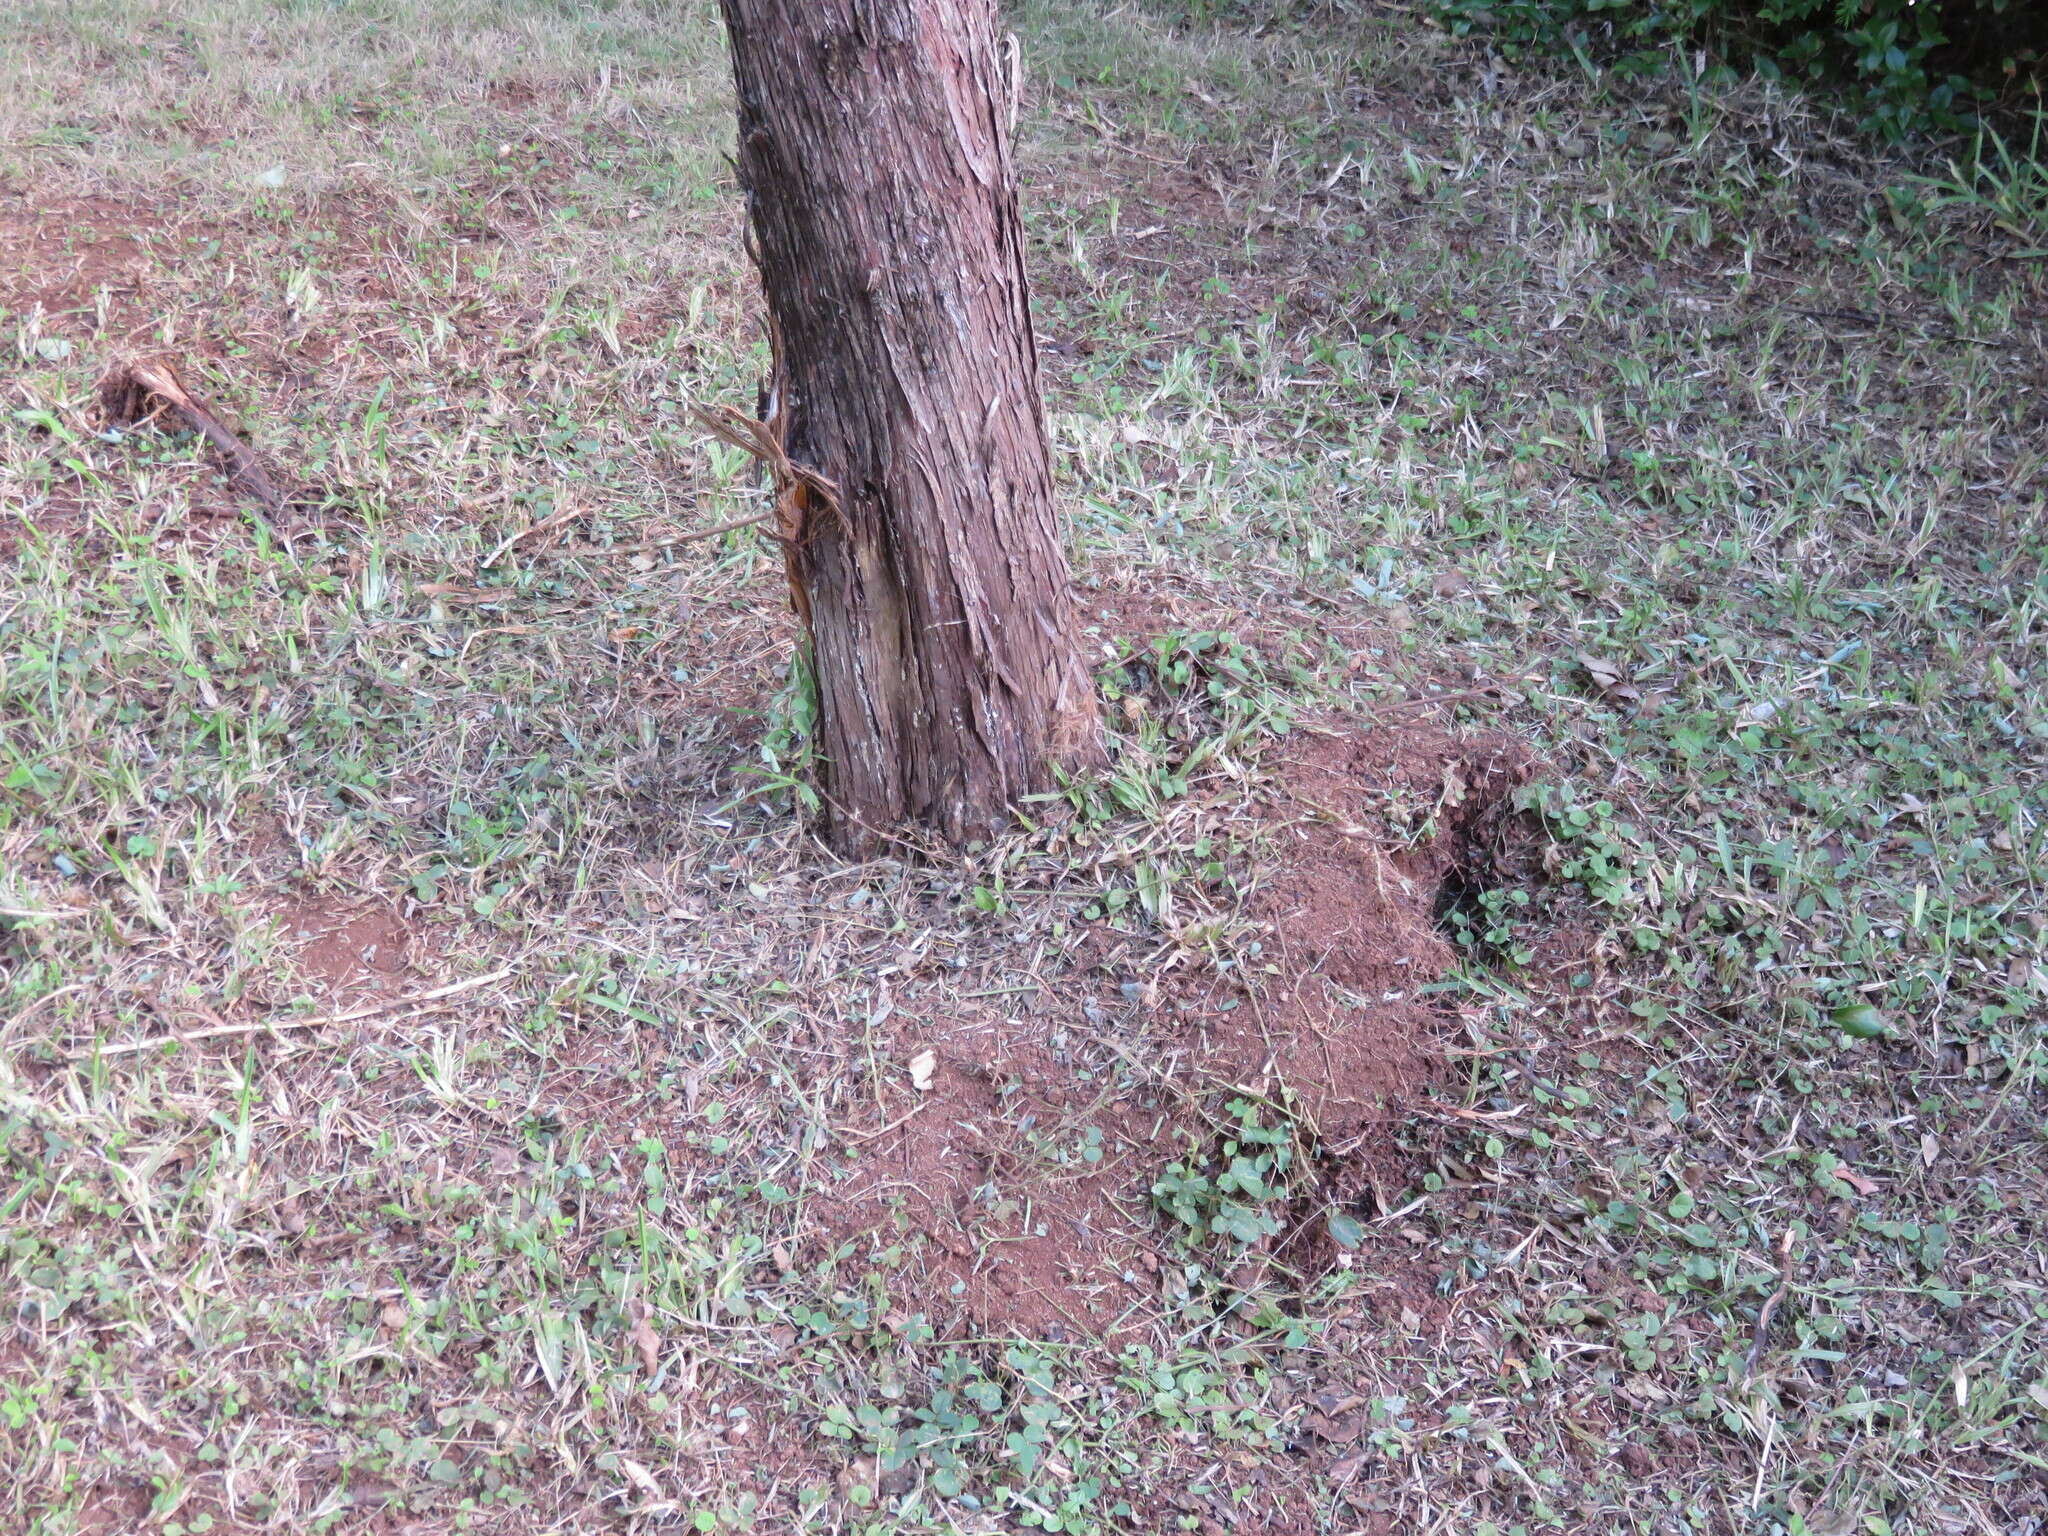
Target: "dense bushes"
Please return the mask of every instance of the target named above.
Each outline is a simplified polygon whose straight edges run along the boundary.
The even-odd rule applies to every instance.
[[[2048,46],[2048,8],[2034,0],[1434,0],[1436,12],[1456,33],[1485,33],[1507,51],[1557,51],[1631,70],[1661,66],[1671,45],[1708,45],[1722,56],[1804,82],[1845,85],[1870,125],[1891,136],[1967,126],[1979,108],[2030,77],[2038,82],[2042,53]]]

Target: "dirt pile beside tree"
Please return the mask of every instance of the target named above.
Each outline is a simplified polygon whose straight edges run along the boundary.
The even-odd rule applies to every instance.
[[[1161,935],[1093,928],[1064,967],[1049,961],[1039,985],[968,1001],[947,1016],[891,1020],[892,1049],[923,1085],[901,1114],[833,1129],[845,1155],[836,1187],[812,1206],[827,1241],[902,1247],[926,1273],[901,1291],[936,1319],[1024,1329],[1116,1331],[1186,1291],[1190,1252],[1228,1273],[1329,1263],[1329,1222],[1361,1224],[1408,1182],[1390,1130],[1441,1062],[1440,1039],[1457,1022],[1430,990],[1454,960],[1439,916],[1489,865],[1513,825],[1512,794],[1533,772],[1527,750],[1502,737],[1465,741],[1429,729],[1298,731],[1275,749],[1256,808],[1260,871],[1233,915],[1244,938],[1236,963],[1202,964]]]

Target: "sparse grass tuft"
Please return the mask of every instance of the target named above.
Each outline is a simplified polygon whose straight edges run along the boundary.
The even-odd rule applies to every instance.
[[[1951,160],[1947,177],[1928,181],[1930,207],[1975,211],[1990,219],[1997,229],[2031,248],[2016,255],[2016,259],[2048,260],[2048,143],[2048,109],[2035,108],[2023,148],[2011,142],[1992,125],[1981,125],[1973,135],[1968,161]]]

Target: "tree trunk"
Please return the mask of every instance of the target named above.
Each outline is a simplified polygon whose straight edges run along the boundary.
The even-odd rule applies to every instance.
[[[738,164],[777,351],[763,449],[776,473],[793,600],[808,629],[818,693],[827,830],[836,847],[860,856],[881,850],[897,826],[921,826],[957,843],[998,829],[1019,796],[1049,787],[1053,765],[1088,759],[1100,749],[1092,683],[1075,644],[1075,608],[1052,490],[1011,155],[1012,90],[998,44],[994,0],[723,0],[739,100]]]

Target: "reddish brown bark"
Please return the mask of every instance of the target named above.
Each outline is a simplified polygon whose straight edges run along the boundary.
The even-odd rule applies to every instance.
[[[255,452],[184,386],[182,379],[169,361],[136,359],[114,365],[101,378],[96,389],[102,410],[110,422],[123,426],[139,424],[165,412],[207,440],[228,463],[231,480],[245,488],[272,514],[284,509],[285,495]]]
[[[808,626],[818,690],[828,832],[841,849],[875,852],[899,825],[919,825],[957,842],[994,831],[1020,796],[1049,787],[1053,765],[1094,755],[1098,733],[1090,677],[1075,644],[1075,612],[1050,476],[1010,145],[1010,81],[1001,61],[993,0],[721,0],[731,40],[739,107],[738,164],[779,356],[768,423],[787,459],[779,480],[795,601]]]

